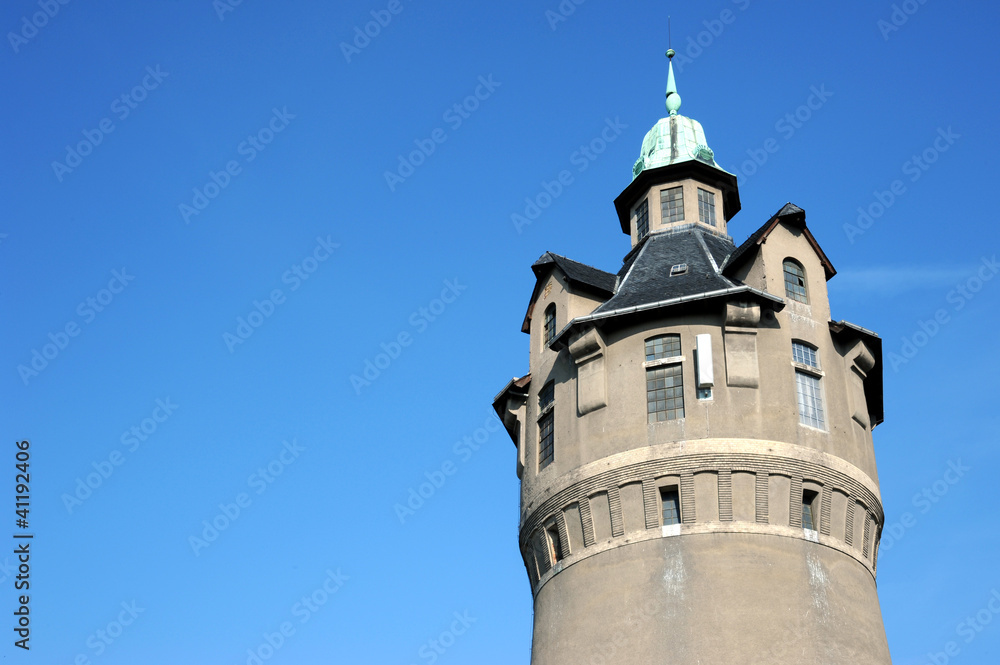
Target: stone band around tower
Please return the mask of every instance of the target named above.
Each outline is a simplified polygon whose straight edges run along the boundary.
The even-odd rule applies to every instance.
[[[877,537],[885,520],[877,485],[859,469],[835,456],[793,444],[749,439],[706,439],[658,445],[625,452],[584,465],[524,504],[519,541],[535,595],[555,575],[579,561],[614,548],[656,538],[711,533],[759,534],[806,540],[837,550],[857,560],[875,578]],[[675,485],[681,490],[682,524],[661,528],[658,486]],[[819,498],[818,531],[802,529],[801,516],[803,488],[814,488]],[[561,543],[560,561],[549,561],[543,530],[557,527]],[[740,479],[735,500],[739,504],[734,512],[734,475]]]

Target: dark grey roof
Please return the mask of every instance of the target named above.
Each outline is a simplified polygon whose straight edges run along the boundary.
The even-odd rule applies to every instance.
[[[742,261],[752,258],[761,244],[774,229],[782,222],[786,222],[800,229],[802,233],[819,258],[824,268],[826,279],[830,279],[836,274],[836,270],[806,225],[806,215],[804,210],[791,203],[787,203],[733,252],[722,267],[723,272],[728,276],[732,274]]]
[[[732,288],[738,284],[720,275],[716,267],[726,255],[734,249],[734,245],[727,239],[707,233],[697,228],[688,228],[679,231],[655,233],[647,237],[637,253],[627,259],[622,279],[614,296],[594,310],[595,314]],[[687,264],[687,273],[670,277],[671,267],[678,264]]]
[[[559,267],[570,281],[586,286],[609,295],[614,292],[617,279],[616,275],[547,251],[531,266],[536,276],[540,276],[549,265],[553,264]]]
[[[703,234],[703,238],[711,253],[715,260],[717,266],[721,268],[729,255],[734,252],[734,245],[731,239],[727,238],[723,238],[712,234]]]

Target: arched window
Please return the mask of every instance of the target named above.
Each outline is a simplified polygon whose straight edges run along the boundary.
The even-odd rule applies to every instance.
[[[556,307],[554,303],[546,308],[544,316],[544,331],[543,335],[545,345],[549,344],[554,339],[556,332]]]
[[[806,290],[805,274],[802,266],[795,260],[788,258],[783,263],[783,267],[786,296],[796,301],[808,304],[808,298]]]

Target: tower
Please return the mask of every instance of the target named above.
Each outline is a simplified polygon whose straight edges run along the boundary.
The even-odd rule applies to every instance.
[[[493,403],[515,445],[521,489],[519,544],[535,601],[531,665],[573,665],[610,662],[691,664],[756,663],[890,664],[875,582],[878,543],[883,521],[871,430],[883,420],[881,340],[875,333],[845,321],[832,321],[825,283],[837,273],[806,224],[805,211],[788,202],[737,247],[728,233],[728,223],[741,208],[736,178],[717,165],[700,123],[679,114],[681,103],[670,64],[666,100],[668,114],[646,134],[629,183],[614,202],[622,231],[630,236],[632,247],[614,274],[547,252],[532,265],[536,280],[521,329],[530,336],[529,374],[510,381]]]

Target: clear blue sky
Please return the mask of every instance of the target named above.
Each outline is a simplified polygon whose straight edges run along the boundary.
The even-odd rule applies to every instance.
[[[12,535],[14,439],[31,439],[32,663],[247,663],[249,648],[277,663],[426,663],[430,642],[456,627],[437,663],[528,663],[532,600],[517,548],[518,491],[513,444],[494,427],[488,404],[508,379],[527,370],[527,344],[519,329],[533,282],[530,263],[548,249],[614,272],[629,248],[611,202],[626,185],[644,133],[664,114],[666,16],[671,13],[682,112],[702,122],[720,165],[740,174],[743,209],[729,227],[738,243],[789,200],[806,209],[809,225],[840,273],[829,285],[834,315],[875,330],[904,361],[885,365],[886,422],[874,432],[886,518],[901,534],[880,560],[879,591],[894,663],[918,665],[953,641],[961,664],[997,662],[1000,622],[986,607],[1000,583],[994,473],[998,463],[995,346],[1000,278],[967,284],[999,251],[994,218],[998,9],[986,3],[911,1],[894,18],[893,2],[586,2],[557,22],[558,2],[242,2],[226,11],[209,0],[50,4],[51,19],[36,1],[12,0],[1,10],[4,113],[0,255],[2,463],[9,465],[0,494]],[[563,169],[574,179],[531,224],[516,229],[511,219]],[[29,659],[12,644],[13,578],[0,580],[4,656],[15,664]],[[400,517],[394,507],[439,470],[452,472],[414,514]],[[621,132],[594,160],[576,153],[611,121]],[[367,385],[357,381],[385,344],[395,355]],[[994,620],[978,632],[961,623],[977,614]],[[859,206],[877,213],[855,234]]]

